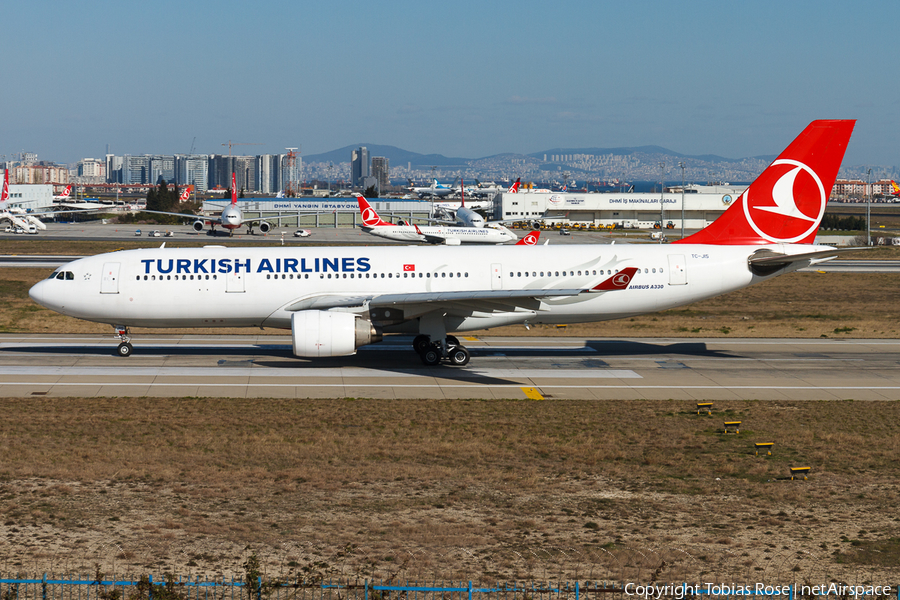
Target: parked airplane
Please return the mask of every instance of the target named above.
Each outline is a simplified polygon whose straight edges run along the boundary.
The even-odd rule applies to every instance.
[[[714,223],[674,245],[640,244],[538,246],[528,251],[509,246],[478,247],[251,247],[159,248],[128,250],[79,259],[63,266],[28,291],[33,301],[67,316],[114,325],[120,342],[118,354],[131,355],[128,327],[271,327],[291,329],[293,353],[301,357],[353,355],[358,347],[380,341],[384,333],[415,333],[414,348],[427,366],[446,360],[455,365],[466,365],[471,354],[450,334],[511,324],[556,324],[610,320],[664,310],[731,292],[835,257],[837,250],[813,242],[855,121],[813,121]]]
[[[198,232],[203,230],[205,225],[209,225],[214,235],[216,226],[220,226],[228,230],[231,236],[235,230],[246,224],[249,234],[253,235],[253,225],[257,222],[261,232],[265,234],[275,227],[270,221],[277,221],[288,218],[296,218],[297,214],[275,216],[262,218],[246,219],[237,204],[236,179],[233,172],[231,191],[231,203],[224,207],[218,218],[214,219],[206,218],[191,214],[149,210],[143,210],[143,212],[190,218],[195,219],[191,227]],[[189,194],[190,186],[185,191]]]
[[[433,244],[456,245],[467,243],[498,244],[516,240],[516,235],[507,228],[501,226],[479,227],[464,227],[426,226],[420,227],[416,225],[396,225],[383,221],[374,209],[361,194],[357,198],[363,223],[362,230],[373,235],[397,241],[404,241],[425,242]]]
[[[52,197],[56,201],[64,201],[69,199],[71,193],[72,187],[70,183],[60,195]]]
[[[37,212],[29,213],[20,207],[12,207],[9,203],[9,169],[5,169],[2,190],[0,193],[0,221],[6,221],[10,223],[12,227],[18,228],[30,233],[37,233],[37,230],[46,230],[46,225],[37,217],[46,214],[50,212]]]
[[[409,182],[411,191],[419,196],[419,198],[430,197],[442,197],[450,195],[456,191],[454,187],[445,186],[439,183],[436,178],[433,181],[431,185],[427,187],[415,187],[410,180]]]
[[[465,206],[465,199],[464,184],[460,184],[464,187],[460,188],[461,197],[459,207],[452,203],[434,203],[435,213],[440,216],[436,221],[445,223],[454,222],[458,223],[464,227],[475,228],[481,228],[485,227],[485,221],[483,216],[470,208]],[[485,202],[484,206],[492,206],[492,202]]]

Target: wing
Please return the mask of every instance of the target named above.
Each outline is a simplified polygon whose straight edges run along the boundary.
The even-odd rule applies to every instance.
[[[159,214],[171,216],[175,216],[187,218],[191,218],[195,220],[212,221],[216,221],[219,219],[215,218],[205,217],[201,215],[190,214],[186,213],[177,213],[161,211],[151,210],[142,210],[138,212],[141,212],[153,214]]]
[[[590,287],[582,288],[518,289],[510,290],[476,290],[432,292],[356,294],[332,294],[307,297],[291,304],[284,309],[290,312],[308,310],[323,310],[356,307],[374,309],[401,307],[407,319],[441,308],[455,309],[467,311],[508,312],[519,308],[529,310],[542,310],[541,300],[547,299],[626,290],[638,269],[630,266]]]

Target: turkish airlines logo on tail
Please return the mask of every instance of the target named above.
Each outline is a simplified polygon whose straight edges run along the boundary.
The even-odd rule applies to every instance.
[[[536,230],[529,233],[518,241],[515,245],[528,245],[532,246],[537,244],[540,234],[540,230]]]
[[[508,189],[508,193],[517,193],[520,185],[520,178],[517,178],[517,179],[512,186]]]
[[[779,159],[772,163],[744,194],[743,209],[748,222],[759,236],[772,242],[791,243],[800,241],[816,231],[826,208],[827,196],[819,176],[807,165],[793,159]]]
[[[179,202],[183,203],[188,201],[192,190],[192,186],[187,186],[182,193],[179,198]]]
[[[60,194],[60,199],[67,199],[70,195],[72,186],[68,184],[64,191]]]
[[[0,203],[5,203],[9,198],[9,172],[7,168],[5,172],[3,184],[2,189],[2,194],[0,194]]]

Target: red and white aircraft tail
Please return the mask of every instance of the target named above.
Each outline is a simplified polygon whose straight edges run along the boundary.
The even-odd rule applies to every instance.
[[[727,245],[757,245],[780,243],[813,244],[814,240],[856,120],[819,120],[811,123],[718,219],[704,229],[675,243]]]
[[[526,235],[517,241],[514,245],[526,245],[531,246],[536,245],[539,239],[540,235],[540,230],[535,230],[530,232]]]
[[[69,183],[60,195],[56,197],[56,199],[61,200],[65,200],[69,199],[71,193],[72,187],[71,183],[70,185]]]
[[[9,169],[5,169],[4,174],[4,178],[2,188],[2,193],[0,193],[0,204],[4,204],[8,201],[9,197]]]
[[[364,227],[371,227],[390,226],[391,224],[383,221],[374,209],[362,195],[358,195],[357,198]]]
[[[231,206],[237,206],[237,202],[236,179],[235,174],[233,171],[232,175],[231,196]]]
[[[520,178],[516,178],[518,179],[512,184],[508,190],[508,193],[518,193],[519,188],[521,183]]]
[[[187,202],[193,189],[193,185],[188,185],[181,194],[179,198],[179,202],[182,203]],[[236,204],[236,199],[233,192],[232,204]]]

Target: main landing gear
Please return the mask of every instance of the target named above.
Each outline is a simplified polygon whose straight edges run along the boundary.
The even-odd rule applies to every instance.
[[[129,357],[133,351],[133,347],[130,341],[130,337],[126,326],[115,326],[117,339],[121,340],[121,342],[117,348],[117,355],[123,357]]]
[[[449,335],[442,341],[432,342],[429,336],[425,335],[417,335],[413,342],[413,348],[419,355],[425,365],[430,366],[438,365],[441,361],[445,359],[453,366],[465,366],[469,361],[471,356],[469,350],[459,344],[459,340],[454,336]]]

